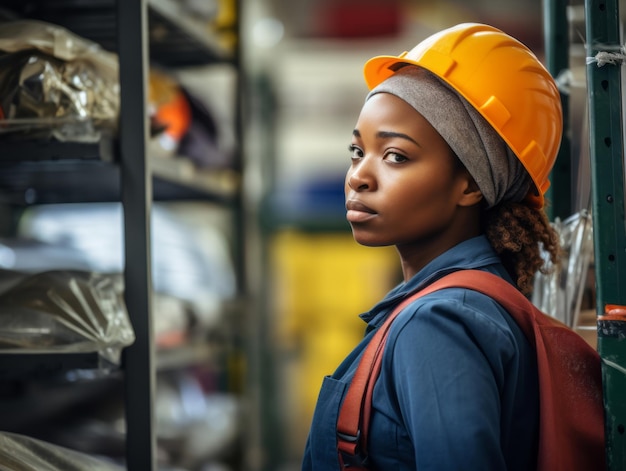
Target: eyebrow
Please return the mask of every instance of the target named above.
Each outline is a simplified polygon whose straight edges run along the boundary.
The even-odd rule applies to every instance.
[[[393,138],[399,138],[407,140],[413,143],[419,147],[422,147],[419,143],[409,136],[405,134],[391,131],[379,131],[376,136],[376,137],[380,139]],[[353,129],[353,136],[358,137],[362,137],[358,129]]]

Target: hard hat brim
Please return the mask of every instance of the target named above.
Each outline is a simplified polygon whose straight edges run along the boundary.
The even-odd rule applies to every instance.
[[[401,58],[406,52],[399,56],[389,56],[385,55],[373,57],[366,62],[364,66],[364,76],[366,84],[370,90],[375,87],[386,79],[392,76],[398,69],[395,65],[402,64],[409,64],[421,67],[419,64],[411,60]]]

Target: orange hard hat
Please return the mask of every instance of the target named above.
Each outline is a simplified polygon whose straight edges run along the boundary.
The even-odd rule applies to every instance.
[[[407,64],[415,65],[428,70],[452,87],[457,93],[465,98],[494,128],[515,154],[530,175],[538,191],[530,191],[526,199],[534,206],[540,208],[544,206],[544,196],[550,184],[549,175],[556,159],[562,136],[563,119],[559,92],[554,79],[530,49],[517,40],[494,27],[475,23],[464,23],[441,31],[425,39],[412,49],[397,56],[377,56],[366,62],[364,69],[365,80],[369,89],[373,88]]]

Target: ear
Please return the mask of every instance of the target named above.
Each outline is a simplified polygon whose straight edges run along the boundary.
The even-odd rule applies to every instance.
[[[483,195],[478,186],[474,180],[467,171],[463,179],[463,191],[458,201],[458,205],[466,207],[475,205],[479,203],[483,200]]]

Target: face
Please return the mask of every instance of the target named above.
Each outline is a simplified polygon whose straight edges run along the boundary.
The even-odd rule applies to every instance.
[[[361,244],[371,246],[395,245],[399,246],[421,244],[443,243],[450,238],[450,232],[456,230],[455,221],[460,201],[467,189],[468,175],[448,145],[433,127],[413,108],[401,99],[386,93],[379,93],[370,98],[363,107],[354,130],[351,145],[351,164],[346,176],[345,187],[347,218],[351,226],[355,240]]]

